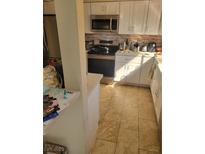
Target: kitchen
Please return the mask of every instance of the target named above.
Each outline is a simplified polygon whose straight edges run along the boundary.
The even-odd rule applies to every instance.
[[[69,85],[70,89],[76,89],[77,82],[71,74],[74,69],[71,65],[75,63],[80,68],[85,67],[82,71],[91,76],[86,82],[91,84],[96,73],[104,75],[96,78],[97,86],[94,86],[95,92],[91,93],[94,96],[89,97],[89,90],[83,94],[85,98],[87,97],[92,101],[95,97],[95,102],[100,103],[91,110],[89,108],[86,116],[93,117],[99,114],[99,116],[87,125],[94,124],[91,130],[92,141],[89,140],[88,151],[93,153],[152,153],[160,153],[161,149],[160,147],[162,111],[161,110],[162,103],[161,84],[162,77],[161,60],[162,47],[161,30],[161,1],[157,0],[147,1],[121,1],[85,0],[82,5],[80,1],[76,2],[67,2],[66,0],[62,2],[55,1],[55,9],[50,9],[46,14],[56,14],[57,23],[61,56],[64,74],[65,86]],[[76,17],[78,22],[79,29],[78,33],[84,34],[72,39],[71,36],[63,36],[66,30],[66,25],[60,24],[64,20],[68,20],[61,10],[67,11],[63,4],[71,4],[69,14],[73,10],[77,14],[81,14],[84,6],[84,20],[77,19],[82,17]],[[62,48],[73,49],[63,42],[66,37],[75,44],[78,49],[83,50],[77,55],[73,52],[67,54]],[[56,137],[48,137],[58,135],[55,131],[50,130],[49,135],[44,137],[54,142]],[[72,60],[68,60],[72,53],[75,60],[80,56],[86,66],[82,66],[80,62]],[[84,41],[84,47],[80,44],[74,42],[77,38]],[[76,28],[68,23],[67,28],[69,27],[77,32]],[[82,80],[88,77],[82,76],[80,72],[82,84],[87,84]],[[69,149],[75,153],[71,146],[69,141]],[[70,18],[75,18],[68,15],[70,20],[66,22],[72,21]],[[66,144],[62,142],[58,139],[58,143]],[[124,124],[127,119],[127,126]],[[71,6],[77,7],[72,9]],[[74,80],[72,84],[70,80]]]

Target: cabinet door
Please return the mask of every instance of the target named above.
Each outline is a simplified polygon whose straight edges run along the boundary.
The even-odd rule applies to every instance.
[[[145,29],[146,25],[147,14],[149,3],[148,1],[135,1],[133,5],[134,9],[133,8],[132,24],[133,28],[131,29],[133,29],[133,33],[136,34],[144,34]]]
[[[161,0],[153,0],[151,1],[150,2],[149,6],[148,15],[146,29],[145,33],[148,34],[158,34],[160,25],[161,13],[162,8],[161,4]]]
[[[152,97],[153,99],[154,105],[155,107],[156,97],[156,92],[158,88],[157,79],[157,73],[156,68],[155,68],[151,83],[150,87],[151,89]],[[156,65],[158,64],[153,64]]]
[[[144,28],[146,24],[146,19],[148,7],[148,1],[131,1],[129,2],[120,2],[120,14],[119,29],[119,33],[122,34],[140,34],[144,33]]]
[[[160,82],[159,85],[158,89],[156,93],[157,96],[156,97],[155,104],[154,102],[155,111],[157,119],[158,124],[159,123],[160,117],[162,106],[162,90]]]
[[[132,26],[132,22],[133,8],[134,10],[133,6],[133,2],[120,2],[120,12],[119,27],[119,34],[133,34],[133,30],[131,26]]]
[[[161,71],[159,70],[158,66],[157,66],[154,72],[154,74],[151,85],[151,91],[153,99],[154,106],[157,119],[158,123],[160,119],[160,118],[162,103],[162,77]]]
[[[126,63],[121,63],[117,62],[116,64],[115,62],[115,76],[114,81],[125,81],[126,75]]]
[[[95,15],[115,15],[119,14],[119,2],[99,2],[97,3],[91,3],[91,13]]]
[[[91,7],[90,9],[91,5],[90,3],[84,3],[84,22],[85,26],[84,24],[85,28],[85,33],[90,33],[91,32],[90,27],[90,15]]]
[[[107,8],[106,10],[107,10],[106,14],[109,15],[118,15],[119,13],[119,2],[106,2],[107,7],[106,5]]]
[[[139,80],[140,76],[141,68],[140,69],[141,64],[127,64],[126,69],[126,82],[135,84],[139,84]]]
[[[91,14],[96,15],[105,15],[107,11],[107,7],[106,3],[100,3],[102,2],[98,3],[91,3]]]
[[[154,72],[153,67],[154,57],[145,57],[145,55],[142,59],[141,69],[140,80],[140,84],[148,85],[149,86],[151,82],[151,77],[153,70]]]

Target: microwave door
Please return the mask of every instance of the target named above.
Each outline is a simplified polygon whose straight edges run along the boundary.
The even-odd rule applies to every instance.
[[[110,19],[93,19],[92,22],[92,30],[97,30],[110,31],[111,27],[110,26]]]
[[[111,21],[112,25],[111,23],[112,29],[113,31],[117,31],[118,25],[117,19],[112,19],[112,23]]]

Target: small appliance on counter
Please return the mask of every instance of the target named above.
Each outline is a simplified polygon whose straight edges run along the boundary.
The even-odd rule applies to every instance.
[[[149,43],[144,42],[140,44],[140,49],[139,50],[143,52],[156,52],[156,43],[154,42],[147,42]]]
[[[147,51],[150,52],[156,52],[156,42],[149,42],[147,46]]]
[[[119,43],[119,47],[120,51],[127,51],[127,50],[135,52],[139,51],[142,52],[156,52],[156,42],[150,41],[152,42],[145,42],[147,41],[140,42],[136,40],[131,40],[127,39],[123,42]]]
[[[137,40],[130,40],[126,39],[126,41],[119,43],[119,47],[120,51],[124,51],[128,50],[135,51],[133,52],[139,51],[139,44]]]

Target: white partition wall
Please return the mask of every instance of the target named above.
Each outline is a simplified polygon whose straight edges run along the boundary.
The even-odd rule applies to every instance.
[[[55,8],[57,23],[60,47],[63,67],[65,83],[65,88],[80,91],[80,95],[79,99],[70,106],[48,131],[45,137],[46,141],[47,140],[67,146],[71,154],[84,154],[88,153],[87,142],[88,137],[87,136],[87,89],[86,66],[86,60],[84,38],[84,15],[83,0],[55,0]]]

